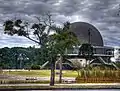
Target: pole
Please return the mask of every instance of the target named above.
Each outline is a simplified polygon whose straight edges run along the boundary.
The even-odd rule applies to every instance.
[[[51,73],[50,82],[50,86],[54,86],[55,80],[55,63],[54,59],[51,59]]]
[[[88,42],[90,44],[90,48],[87,50],[89,51],[88,56],[88,68],[90,65],[90,54],[91,42],[91,29],[89,27],[88,32],[88,39],[89,37]]]
[[[59,67],[60,71],[59,76],[59,83],[62,83],[62,63],[63,57],[64,56],[60,55]]]
[[[91,29],[88,29],[88,43],[91,44]]]

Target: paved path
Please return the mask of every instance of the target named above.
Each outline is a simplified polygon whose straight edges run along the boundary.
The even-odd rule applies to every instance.
[[[120,86],[120,83],[85,83],[81,84],[83,83],[78,84],[74,83],[76,84],[55,84],[55,86],[103,86],[101,85],[108,86],[115,86],[113,85],[117,86]],[[49,84],[0,84],[0,86],[49,86]]]
[[[120,83],[106,83],[108,84],[102,83],[96,84],[90,83],[86,83],[88,84],[56,84],[53,86],[48,85],[50,84],[0,84],[0,90],[5,89],[12,89],[16,90],[14,89],[21,90],[19,89],[24,90],[32,90],[30,89],[36,90],[34,89],[41,90],[61,90],[59,89],[64,90],[62,89],[67,90],[74,90],[78,89],[76,90],[81,89],[112,89],[110,88],[115,89],[120,89]]]

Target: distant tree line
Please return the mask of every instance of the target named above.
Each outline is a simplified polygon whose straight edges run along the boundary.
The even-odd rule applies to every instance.
[[[47,59],[49,59],[45,51],[43,54],[43,55],[47,57],[40,56],[40,50],[41,52],[40,48],[28,47],[29,48],[17,47],[10,48],[6,47],[3,47],[5,48],[0,48],[0,68],[5,69],[9,69],[9,68],[11,69],[16,68],[20,68],[20,64],[22,65],[21,67],[27,69],[34,68],[32,69],[37,68],[38,68],[47,61],[50,61]],[[21,64],[20,62],[21,60]]]

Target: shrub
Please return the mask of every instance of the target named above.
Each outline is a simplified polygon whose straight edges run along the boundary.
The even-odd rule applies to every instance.
[[[81,70],[81,76],[76,77],[76,81],[77,83],[81,83],[85,82],[83,83],[88,82],[96,82],[94,83],[99,82],[97,83],[102,82],[106,83],[107,81],[107,83],[110,82],[120,82],[120,70],[101,70],[97,69],[99,70],[95,69],[93,70]]]
[[[38,65],[33,64],[31,67],[31,69],[35,70],[39,70],[40,68],[40,66]]]

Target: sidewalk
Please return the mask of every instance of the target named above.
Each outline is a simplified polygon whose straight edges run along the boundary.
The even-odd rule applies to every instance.
[[[55,84],[55,86],[99,86],[103,85],[108,86],[112,86],[117,85],[115,86],[120,86],[120,83],[78,83],[80,84],[76,83],[72,84],[73,83],[69,84]],[[0,84],[0,88],[2,86],[49,86],[49,84]]]
[[[48,89],[46,90],[53,89],[112,89],[110,88],[115,89],[117,89],[115,88],[120,89],[120,83],[96,83],[98,84],[94,83],[88,83],[84,84],[86,83],[82,84],[83,83],[79,84],[56,84],[53,86],[48,85],[50,84],[0,84],[0,89],[40,89],[44,90]]]

